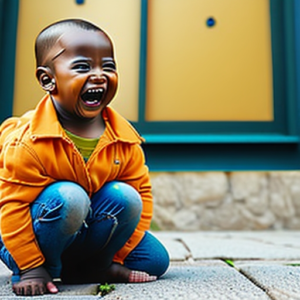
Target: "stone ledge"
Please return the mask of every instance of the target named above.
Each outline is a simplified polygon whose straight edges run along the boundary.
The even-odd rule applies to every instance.
[[[154,213],[153,220],[161,230],[255,230],[278,229],[300,229],[300,172],[294,171],[292,172],[190,172],[151,173],[154,203]]]

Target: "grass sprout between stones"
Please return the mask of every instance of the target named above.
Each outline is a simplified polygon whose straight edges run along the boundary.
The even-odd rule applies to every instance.
[[[223,261],[230,266],[232,267],[236,267],[234,265],[234,262],[232,260],[226,259]]]
[[[104,296],[110,293],[115,290],[115,286],[116,285],[112,284],[105,283],[104,285],[100,285],[99,288],[99,294],[100,296]]]

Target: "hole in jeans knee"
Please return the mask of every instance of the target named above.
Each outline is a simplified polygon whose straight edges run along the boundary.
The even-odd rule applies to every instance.
[[[109,213],[102,212],[101,214],[100,212],[100,214],[96,216],[96,220],[97,222],[101,222],[107,220],[112,220],[112,224],[114,225],[118,225],[118,221],[117,217]]]
[[[113,235],[119,224],[118,219],[117,217],[111,214],[107,213],[102,213],[98,215],[97,215],[93,221],[93,222],[89,225],[94,227],[94,231],[96,229],[98,233],[101,233],[101,237],[102,237],[104,241],[102,245],[101,249],[105,248],[109,242],[110,242]],[[92,223],[96,223],[97,224],[92,224]]]

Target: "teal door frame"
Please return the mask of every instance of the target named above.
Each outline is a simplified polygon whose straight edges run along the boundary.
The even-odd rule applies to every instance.
[[[1,64],[0,73],[0,120],[1,122],[8,117],[12,115],[13,103],[14,88],[15,66],[16,41],[17,33],[19,1],[17,0],[0,0],[0,66]]]
[[[288,170],[300,168],[299,137],[299,106],[300,100],[298,94],[296,76],[300,70],[296,68],[296,56],[300,51],[296,52],[296,41],[298,37],[295,32],[299,25],[296,21],[300,16],[297,0],[270,0],[271,32],[272,49],[274,102],[274,121],[270,122],[148,122],[145,118],[147,79],[147,44],[148,4],[149,0],[141,0],[142,6],[141,17],[141,43],[139,121],[132,123],[144,137],[146,142],[143,147],[147,156],[147,161],[151,169],[155,171],[196,171],[219,170],[225,171],[240,170]]]
[[[271,31],[273,72],[274,104],[274,121],[268,122],[200,122],[202,121],[194,122],[158,122],[145,120],[147,79],[146,80],[147,64],[147,42],[148,4],[150,0],[142,0],[141,44],[141,61],[140,86],[139,117],[138,122],[134,123],[137,127],[145,136],[149,142],[158,140],[158,142],[169,141],[181,141],[188,140],[198,142],[202,140],[206,143],[211,141],[240,141],[244,140],[243,136],[247,135],[246,143],[250,140],[260,142],[264,140],[272,141],[293,142],[297,141],[299,138],[297,134],[297,122],[294,116],[294,112],[296,105],[295,66],[294,7],[293,1],[275,0],[270,0]],[[230,135],[224,139],[224,134]]]

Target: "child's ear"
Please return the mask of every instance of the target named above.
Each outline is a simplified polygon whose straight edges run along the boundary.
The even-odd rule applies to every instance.
[[[53,76],[51,71],[48,67],[44,67],[40,66],[36,69],[36,77],[40,85],[46,92],[53,93],[56,87],[55,82],[54,76]]]

